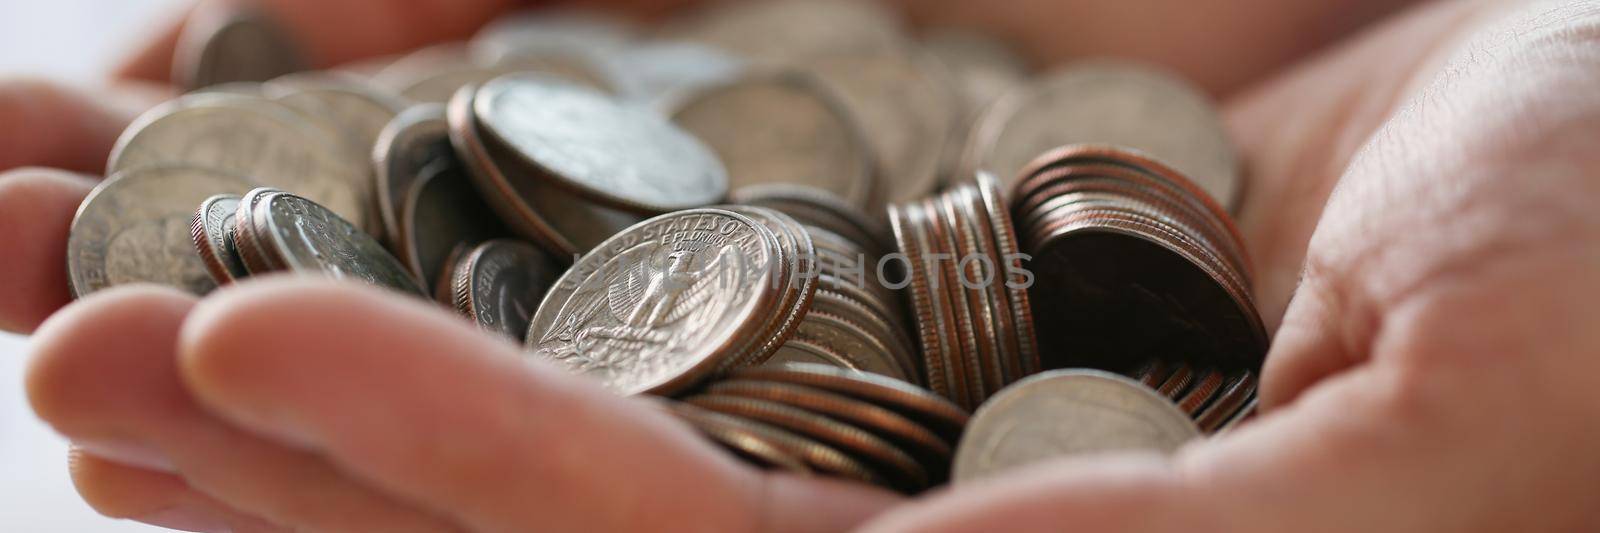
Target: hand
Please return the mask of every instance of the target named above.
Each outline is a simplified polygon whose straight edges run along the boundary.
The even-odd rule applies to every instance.
[[[1600,526],[1594,507],[1600,438],[1599,330],[1600,251],[1600,157],[1590,144],[1599,132],[1600,4],[1586,1],[1501,4],[1482,2],[1435,3],[1391,22],[1233,103],[1229,115],[1251,158],[1254,177],[1242,221],[1262,271],[1258,292],[1270,318],[1287,306],[1266,365],[1262,393],[1266,415],[1235,432],[1189,446],[1171,460],[1130,455],[1065,461],[908,504],[873,522],[868,531],[1591,531]]]
[[[363,289],[279,280],[227,292],[200,304],[165,291],[126,289],[88,299],[59,314],[39,336],[29,390],[41,415],[89,451],[77,451],[74,474],[87,500],[112,516],[144,516],[155,522],[238,529],[547,528],[642,527],[839,529],[893,502],[870,489],[761,474],[738,466],[659,414],[604,394],[548,369],[509,365],[512,348],[480,337],[435,311],[411,307]],[[1127,517],[1098,513],[1134,501],[1203,518],[1278,518],[1313,509],[1284,505],[1270,517],[1234,507],[1195,508],[1206,485],[1248,489],[1294,479],[1290,488],[1344,497],[1385,494],[1359,483],[1361,468],[1327,464],[1326,456],[1369,453],[1374,435],[1387,439],[1410,420],[1376,404],[1395,396],[1405,400],[1434,377],[1385,388],[1377,352],[1328,357],[1329,347],[1375,344],[1377,333],[1328,340],[1321,326],[1384,316],[1375,303],[1359,314],[1335,305],[1356,289],[1324,290],[1297,298],[1268,368],[1267,401],[1289,406],[1251,430],[1193,449],[1173,468],[1159,462],[1105,463],[1014,481],[1010,492],[981,488],[957,497],[897,511],[885,527],[932,519],[989,527],[999,522],[961,522],[972,517],[1026,521],[1037,511],[1070,513],[1048,526]],[[1411,80],[1432,69],[1392,58],[1395,48],[1382,46],[1322,62],[1308,73],[1242,99],[1233,113],[1257,174],[1244,220],[1262,266],[1262,299],[1273,319],[1289,293],[1278,280],[1297,271],[1312,221],[1356,145],[1389,116]],[[67,301],[59,266],[66,225],[77,202],[65,178],[0,177],[0,230],[12,259],[0,262],[21,307],[0,309],[0,321],[26,330]],[[1305,287],[1358,278],[1355,267],[1334,267],[1392,249],[1322,230]],[[1392,45],[1441,41],[1476,8],[1436,8],[1386,31]],[[1347,210],[1346,235],[1414,206],[1402,196],[1392,210],[1340,208],[1361,200],[1333,200],[1324,229]],[[1192,495],[1173,483],[1172,473],[1193,464],[1223,464],[1209,456],[1233,456],[1242,467],[1200,478]],[[1302,462],[1322,465],[1283,472],[1271,466],[1297,458],[1301,450],[1274,448],[1293,438],[1320,444]],[[1483,207],[1440,197],[1429,221]],[[1306,136],[1285,135],[1284,119],[1304,120],[1315,112],[1323,122]],[[1401,265],[1448,251],[1407,241]],[[1506,342],[1537,338],[1489,321],[1475,331],[1506,335]],[[103,156],[114,130],[97,149],[85,131],[60,136]],[[1433,169],[1407,181],[1415,188],[1435,187],[1444,171]],[[1315,403],[1324,390],[1354,381],[1358,391]],[[1356,78],[1335,78],[1374,65],[1374,55],[1396,65]],[[1494,465],[1509,454],[1463,449],[1462,454]],[[349,58],[392,50],[383,45],[350,44]],[[1356,433],[1320,412],[1336,410],[1368,433]],[[1249,34],[1217,43],[1218,49],[1249,49]],[[1302,504],[1315,499],[1280,489],[1267,494]],[[1451,254],[1432,266],[1450,271],[1467,260]],[[1052,499],[1038,508],[1016,495],[1041,487],[1031,494]],[[1429,153],[1406,150],[1404,160],[1428,163]],[[1495,239],[1472,232],[1461,247]],[[1021,36],[1049,44],[1043,28]],[[1416,450],[1399,447],[1396,457],[1418,459]],[[676,490],[685,478],[698,480],[693,491]],[[1416,119],[1409,136],[1433,123]],[[1342,86],[1313,83],[1330,79],[1350,80]],[[1460,129],[1506,131],[1512,125]],[[1553,194],[1558,188],[1510,192]]]

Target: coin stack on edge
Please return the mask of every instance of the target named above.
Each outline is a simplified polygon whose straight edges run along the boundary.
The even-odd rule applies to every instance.
[[[920,343],[925,382],[933,391],[970,410],[1007,385],[1041,369],[1026,279],[1009,215],[995,180],[982,174],[974,183],[962,183],[939,195],[916,202],[891,206],[888,213],[898,245],[909,266],[909,301]]]
[[[1070,145],[1047,152],[1029,165],[1015,187],[1011,208],[1024,251],[1030,254],[1036,282],[1031,289],[1044,368],[1094,368],[1143,377],[1173,398],[1180,398],[1193,386],[1242,385],[1249,396],[1267,350],[1267,337],[1250,292],[1249,262],[1239,234],[1221,207],[1180,173],[1136,151],[1104,145]],[[1197,416],[1218,391],[1190,401]],[[1161,361],[1160,377],[1151,377],[1152,360]]]
[[[800,473],[814,473],[881,485],[901,492],[915,493],[946,480],[956,444],[969,418],[966,411],[931,392],[902,381],[858,371],[817,364],[789,363],[736,369],[698,393],[669,404],[673,412],[719,444],[758,466]]]

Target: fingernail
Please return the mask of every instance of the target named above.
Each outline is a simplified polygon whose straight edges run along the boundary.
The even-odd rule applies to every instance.
[[[133,519],[136,521],[155,526],[178,530],[210,533],[227,532],[231,530],[225,520],[206,510],[180,505],[155,512]]]
[[[123,440],[76,440],[71,443],[82,451],[110,461],[155,471],[175,473],[177,469],[164,454],[152,447],[139,443]]]

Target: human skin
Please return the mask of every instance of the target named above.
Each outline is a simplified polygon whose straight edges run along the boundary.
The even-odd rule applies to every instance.
[[[27,393],[39,415],[74,442],[73,476],[83,498],[103,514],[198,530],[677,530],[833,531],[859,525],[870,531],[1349,531],[1551,531],[1596,529],[1600,433],[1600,330],[1592,303],[1600,299],[1600,154],[1590,146],[1600,133],[1600,2],[1443,2],[1412,7],[1259,84],[1247,81],[1284,62],[1282,49],[1308,50],[1334,36],[1280,29],[1327,13],[1386,12],[1394,3],[1161,2],[1020,2],[1015,8],[963,14],[955,1],[917,14],[918,21],[969,20],[1014,34],[1038,58],[1076,57],[1082,42],[1051,37],[1038,11],[1059,5],[1061,19],[1114,21],[1143,5],[1175,20],[1225,19],[1214,49],[1239,53],[1233,74],[1181,36],[1117,45],[1191,74],[1227,99],[1226,117],[1251,171],[1240,223],[1256,263],[1258,300],[1276,332],[1263,377],[1264,415],[1236,431],[1186,447],[1176,457],[1112,456],[1058,463],[909,500],[854,485],[759,472],[738,464],[645,401],[616,397],[548,366],[522,364],[514,347],[419,303],[364,287],[282,278],[248,282],[201,300],[151,286],[114,289],[68,305],[60,264],[68,222],[92,179],[60,171],[17,169],[0,182],[0,326],[35,333]],[[0,118],[52,109],[63,123],[0,121],[0,166],[46,165],[93,173],[133,106],[107,109],[101,96],[15,82],[0,86]],[[277,1],[287,20],[308,19],[304,5],[372,12],[353,19],[433,32],[382,31],[342,41],[310,21],[296,26],[324,65],[464,34],[505,6],[467,1],[448,11],[420,3]],[[158,42],[123,69],[124,78],[161,78],[171,44]],[[1111,23],[1107,38],[1138,39]]]

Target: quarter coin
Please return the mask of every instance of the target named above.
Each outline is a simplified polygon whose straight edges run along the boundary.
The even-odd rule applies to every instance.
[[[241,254],[248,264],[256,262],[294,273],[315,274],[337,279],[356,280],[414,295],[427,296],[411,273],[373,238],[327,209],[307,199],[289,193],[276,191],[247,197],[245,203],[249,208],[250,223],[236,231]],[[253,257],[261,257],[262,261],[249,261]],[[252,273],[262,273],[252,266]],[[246,218],[241,211],[240,220]]]
[[[244,192],[253,186],[249,181],[229,174],[201,168],[165,166],[148,166],[115,173],[91,192],[80,206],[72,222],[66,247],[68,278],[74,298],[113,286],[135,283],[158,283],[199,295],[205,295],[217,286],[197,252],[191,230],[196,207],[214,195]]]
[[[191,236],[195,246],[207,270],[219,286],[246,277],[250,274],[232,249],[226,229],[233,225],[235,215],[240,206],[241,196],[233,194],[219,194],[211,197],[204,201],[194,215],[191,227]]]
[[[974,414],[958,446],[952,474],[955,483],[968,482],[1056,458],[1105,452],[1143,450],[1169,454],[1201,434],[1188,415],[1147,387],[1119,375],[1089,370],[1058,370],[1039,374],[1018,382],[997,394]]]
[[[453,303],[459,311],[472,320],[482,329],[502,334],[520,342],[527,333],[533,313],[557,274],[553,261],[546,253],[530,245],[516,241],[501,239],[485,242],[472,249],[456,266],[453,278]]]

